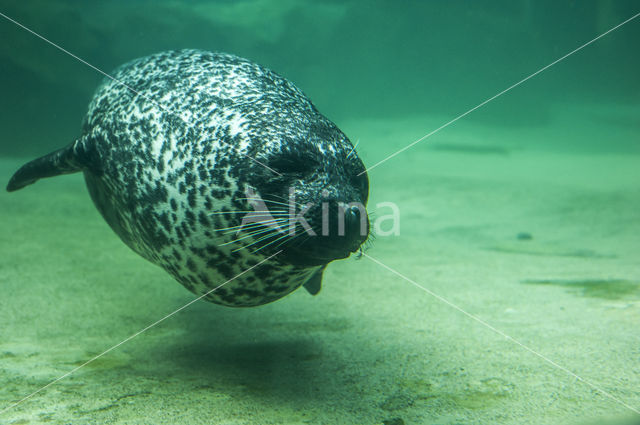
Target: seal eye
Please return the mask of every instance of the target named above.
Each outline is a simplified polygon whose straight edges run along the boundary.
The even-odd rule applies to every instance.
[[[317,165],[316,161],[310,158],[288,157],[281,157],[269,162],[269,166],[282,174],[294,174],[296,175],[308,173],[314,170]]]

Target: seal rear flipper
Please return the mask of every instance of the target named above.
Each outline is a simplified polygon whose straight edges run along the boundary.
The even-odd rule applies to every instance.
[[[49,177],[81,171],[85,168],[83,158],[85,158],[85,146],[81,139],[80,139],[63,148],[55,151],[27,163],[17,170],[10,180],[6,188],[7,191],[12,192],[34,183],[39,179]]]
[[[323,273],[326,267],[326,265],[314,272],[311,276],[303,285],[306,290],[312,295],[316,295],[320,292]]]

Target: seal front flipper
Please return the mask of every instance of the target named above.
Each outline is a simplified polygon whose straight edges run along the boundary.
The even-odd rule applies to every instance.
[[[87,154],[85,146],[84,139],[79,139],[64,148],[55,151],[27,163],[15,172],[5,189],[10,192],[18,190],[26,186],[34,183],[41,178],[51,177],[64,174],[74,173],[85,169]]]
[[[312,295],[316,295],[320,292],[323,273],[326,267],[326,265],[314,272],[311,276],[303,285],[306,290]]]

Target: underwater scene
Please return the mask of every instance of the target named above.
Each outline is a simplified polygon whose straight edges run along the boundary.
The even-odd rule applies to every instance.
[[[632,0],[541,1],[235,0],[0,1],[0,179],[7,188],[0,193],[0,424],[407,424],[640,424],[640,3]]]

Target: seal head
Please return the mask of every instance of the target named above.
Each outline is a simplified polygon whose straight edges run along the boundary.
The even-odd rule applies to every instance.
[[[369,226],[365,207],[368,196],[368,180],[362,162],[353,152],[353,148],[347,138],[334,124],[322,117],[315,117],[313,125],[301,131],[299,135],[261,153],[259,158],[278,174],[255,163],[247,164],[249,169],[240,173],[249,177],[248,184],[255,188],[273,215],[285,216],[286,230],[293,230],[291,237],[281,236],[282,243],[265,246],[265,254],[282,249],[280,256],[292,264],[306,266],[322,266],[333,260],[347,257],[353,252],[357,251],[369,234]],[[294,215],[299,215],[296,222]],[[287,205],[282,205],[284,199]]]

